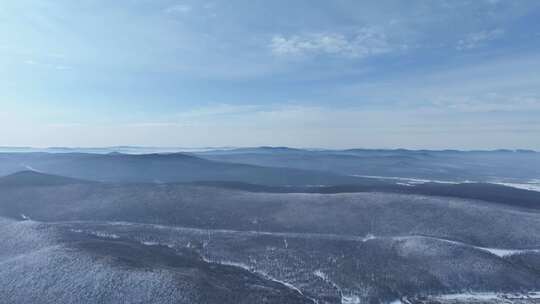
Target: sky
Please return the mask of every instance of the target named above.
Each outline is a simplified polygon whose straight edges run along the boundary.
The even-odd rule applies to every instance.
[[[88,147],[124,145],[181,147],[276,146],[335,148],[487,149],[507,148],[540,149],[540,2],[523,0],[374,1],[262,0],[189,1],[179,0],[1,0],[0,5],[0,146],[57,146]]]

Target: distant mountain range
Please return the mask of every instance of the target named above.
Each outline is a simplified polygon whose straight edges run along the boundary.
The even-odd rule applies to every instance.
[[[62,153],[107,153],[114,152],[140,154],[157,153],[198,152],[196,151],[229,152],[237,153],[252,152],[267,152],[272,153],[276,152],[307,151],[340,152],[413,152],[505,152],[510,153],[514,152],[523,153],[539,153],[538,151],[527,149],[505,149],[483,150],[465,150],[447,149],[443,150],[429,149],[368,149],[364,148],[346,149],[302,148],[297,148],[282,146],[239,147],[163,147],[141,146],[121,146],[99,147],[43,147],[39,148],[35,147],[19,146],[0,146],[0,153],[19,152],[39,152]]]
[[[8,153],[0,154],[0,175],[6,175],[24,170],[28,170],[93,181],[126,183],[159,183],[209,181],[232,181],[271,185],[328,185],[356,183],[368,179],[321,171],[290,168],[276,168],[254,165],[223,162],[205,159],[192,155],[179,153],[163,154],[123,154],[114,152],[106,154],[74,153]]]
[[[43,152],[52,153],[90,153],[105,154],[113,152],[117,152],[127,154],[140,154],[163,153],[194,152],[200,151],[219,150],[236,149],[233,147],[201,147],[197,148],[187,147],[163,147],[141,146],[121,146],[99,147],[43,147],[39,148],[35,147],[28,147],[20,146],[22,147],[8,146],[0,146],[0,153],[11,153],[15,152],[20,153]]]
[[[203,151],[194,154],[212,160],[227,162],[242,163],[262,166],[283,167],[324,171],[345,175],[352,175],[368,177],[391,177],[464,182],[464,181],[493,182],[505,181],[512,182],[528,182],[532,180],[540,180],[540,153],[530,150],[459,151],[455,150],[408,150],[404,149],[386,150],[355,149],[343,150],[306,150],[281,147],[263,147],[259,148],[244,148],[240,149]]]
[[[231,148],[200,150],[180,153],[176,152],[144,153],[155,148],[131,147],[114,147],[100,149],[56,148],[46,149],[46,152],[23,152],[27,148],[12,148],[20,152],[0,153],[0,175],[5,175],[24,170],[33,170],[70,177],[97,181],[120,182],[154,182],[159,183],[205,181],[230,181],[269,185],[325,185],[352,184],[377,179],[392,179],[396,182],[427,181],[462,182],[479,182],[502,183],[528,189],[540,188],[540,153],[528,150],[467,151],[445,150],[440,151],[395,149],[391,150],[350,149],[346,150],[312,150],[283,147]]]

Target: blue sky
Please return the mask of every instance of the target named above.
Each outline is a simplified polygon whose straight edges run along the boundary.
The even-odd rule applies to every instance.
[[[300,147],[435,148],[483,149],[506,148],[540,148],[540,2],[496,0],[446,1],[280,1],[80,0],[14,0],[0,2],[0,145],[35,146],[99,146],[122,145],[177,146],[185,147],[281,145]]]

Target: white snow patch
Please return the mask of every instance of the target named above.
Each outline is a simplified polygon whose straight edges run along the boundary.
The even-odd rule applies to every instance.
[[[174,249],[174,245],[169,244],[165,244],[153,241],[140,241],[140,243],[146,246],[165,246],[169,248]]]
[[[487,292],[470,293],[450,294],[442,295],[431,297],[434,299],[447,300],[454,300],[465,301],[469,300],[484,301],[490,301],[499,299],[540,299],[540,292],[534,291],[536,292],[532,292],[516,294],[512,293],[512,294],[501,293]]]
[[[328,281],[328,278],[326,274],[320,270],[316,270],[312,273],[316,276],[324,280],[324,281]]]
[[[121,238],[117,235],[116,234],[103,232],[99,231],[89,231],[88,233],[95,236],[102,238],[117,239]]]
[[[374,235],[370,233],[366,235],[362,240],[362,242],[365,242],[371,240],[376,239],[375,235]]]
[[[494,184],[501,185],[518,189],[528,190],[531,191],[535,191],[540,192],[540,183],[530,181],[532,182],[526,183],[519,183],[499,182],[495,182],[491,183]]]
[[[204,257],[203,258],[204,262],[217,263],[223,265],[238,267],[250,272],[256,274],[260,275],[269,280],[280,284],[287,287],[288,288],[295,291],[299,294],[305,297],[310,300],[314,303],[318,303],[318,301],[305,295],[304,294],[300,289],[290,283],[283,281],[277,279],[271,276],[264,272],[255,270],[253,268],[246,264],[238,262],[226,261],[214,262]]]
[[[414,178],[396,177],[392,176],[384,176],[364,175],[352,175],[356,177],[361,177],[379,179],[386,179],[400,181],[396,184],[410,186],[417,184],[434,183],[453,184],[467,183],[471,182],[467,180],[463,181],[459,181],[435,180],[424,179]]]
[[[39,173],[41,173],[43,172],[29,165],[23,164],[20,165],[22,166],[27,170]]]
[[[354,295],[346,295],[348,296],[343,295],[341,300],[342,304],[357,304],[361,303],[360,299],[358,296]]]
[[[331,285],[331,286],[337,290],[341,297],[341,303],[344,304],[353,304],[360,303],[360,300],[358,296],[354,295],[344,295],[342,288],[330,279],[327,274],[326,274],[320,270],[316,270],[312,273],[316,276],[320,278],[325,282]]]
[[[403,236],[399,237],[393,237],[393,239],[398,240],[406,240],[412,238],[427,238],[444,242],[455,245],[468,247],[488,252],[501,258],[514,255],[528,253],[540,253],[540,249],[509,249],[493,248],[476,246],[456,241],[441,238],[424,236]]]
[[[221,262],[217,262],[217,263],[222,265],[238,267],[248,271],[252,272],[252,268],[248,265],[243,263],[230,261],[219,261]],[[207,260],[207,262],[211,262],[213,261]]]
[[[159,245],[159,243],[150,241],[143,241],[142,244],[146,246],[155,246]]]
[[[476,248],[490,252],[490,253],[500,257],[503,257],[515,255],[527,253],[540,253],[540,249],[502,249],[492,248],[476,247]]]

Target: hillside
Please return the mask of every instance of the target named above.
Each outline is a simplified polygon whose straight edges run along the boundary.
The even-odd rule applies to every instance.
[[[0,155],[0,174],[6,175],[30,168],[46,173],[80,179],[104,182],[159,183],[205,181],[233,181],[271,185],[330,185],[348,183],[353,183],[363,180],[359,178],[321,171],[285,168],[276,168],[254,165],[230,163],[209,160],[181,153],[165,154],[149,154],[135,155],[115,153],[103,154],[68,153],[63,154],[41,153],[9,153]]]

